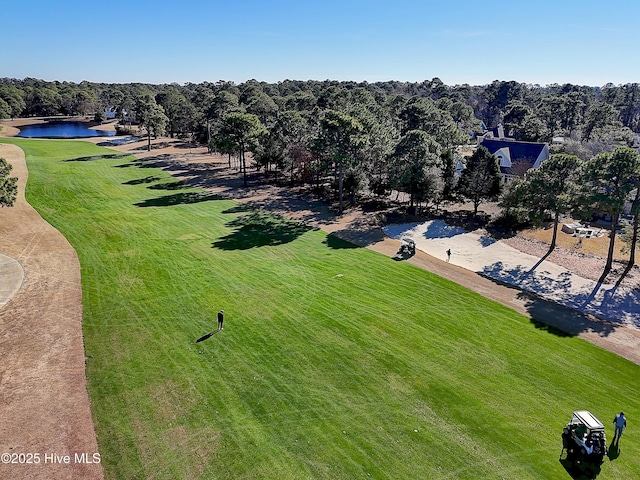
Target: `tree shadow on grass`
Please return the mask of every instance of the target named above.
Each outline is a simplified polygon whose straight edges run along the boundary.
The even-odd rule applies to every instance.
[[[162,168],[163,166],[162,164],[153,162],[145,162],[138,160],[118,165],[114,165],[115,168],[126,168],[135,167],[144,169],[149,168]]]
[[[132,165],[142,169],[155,168],[163,168],[163,166],[161,163],[149,162],[138,162]]]
[[[250,205],[245,203],[242,203],[235,206],[225,210],[221,213],[226,214],[230,214],[243,213],[252,212],[256,211],[256,209]]]
[[[262,211],[255,211],[249,214],[241,216],[229,222],[226,226],[237,227],[234,232],[212,243],[212,248],[218,248],[224,250],[243,250],[255,247],[272,246],[280,245],[291,242],[313,228],[301,223],[285,219],[285,218]]]
[[[140,179],[135,179],[124,182],[123,181],[123,185],[136,185],[148,183],[152,183],[156,181],[160,180],[160,177],[152,176],[148,176]]]
[[[335,249],[349,249],[360,248],[359,246],[349,241],[340,238],[332,234],[328,234],[324,242],[328,247]]]
[[[356,218],[345,225],[342,229],[332,232],[325,242],[329,247],[337,249],[363,247],[375,244],[384,240],[386,234],[376,219],[364,217],[365,218]],[[343,240],[339,243],[336,239]]]
[[[215,200],[222,200],[223,198],[219,195],[203,192],[186,192],[153,198],[133,204],[138,207],[157,207],[172,206],[184,204],[191,204]]]
[[[127,162],[129,163],[117,164],[119,165],[114,165],[114,168],[128,168],[137,166],[138,165],[134,162]]]
[[[94,161],[108,159],[116,159],[125,158],[130,156],[130,154],[124,154],[120,153],[118,154],[108,154],[88,156],[78,157],[70,159],[62,160],[65,162],[81,162]]]
[[[532,318],[531,322],[535,327],[535,328],[540,330],[545,331],[553,335],[560,337],[572,337],[577,336],[571,333],[565,331],[558,327],[541,322]]]
[[[518,299],[524,299],[526,308],[530,316],[532,324],[538,329],[560,337],[567,337],[576,336],[584,332],[597,332],[600,336],[605,337],[611,334],[616,328],[612,325],[604,322],[596,321],[586,315],[568,307],[563,306],[557,303],[540,298],[533,294],[527,292],[523,292],[518,295]]]
[[[160,183],[153,185],[148,186],[147,189],[158,190],[178,190],[182,189],[191,188],[191,186],[186,183],[182,181],[178,180],[173,182]]]
[[[165,154],[153,156],[142,158],[135,158],[129,162],[122,164],[113,166],[119,168],[126,168],[135,167],[144,169],[147,168],[153,168],[166,169],[171,165],[169,161],[171,155]]]

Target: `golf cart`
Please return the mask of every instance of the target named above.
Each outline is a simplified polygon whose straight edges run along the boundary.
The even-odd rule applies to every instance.
[[[606,454],[606,441],[604,425],[589,411],[583,410],[574,412],[571,421],[564,427],[562,435],[563,448],[560,456],[561,460],[565,449],[567,453],[566,460],[579,465],[599,467],[603,463],[603,458]]]
[[[414,255],[416,248],[415,241],[410,238],[406,237],[401,239],[401,244],[400,248],[396,254],[392,258],[395,260],[404,260]]]

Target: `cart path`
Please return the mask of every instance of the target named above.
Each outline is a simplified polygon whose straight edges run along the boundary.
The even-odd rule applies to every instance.
[[[75,463],[74,454],[88,453],[90,459],[98,449],[86,383],[84,351],[82,329],[82,298],[79,261],[75,251],[65,238],[39,215],[25,200],[24,193],[28,175],[24,153],[20,148],[7,144],[0,144],[0,156],[13,165],[11,176],[18,176],[18,197],[14,207],[0,209],[0,251],[18,261],[24,271],[22,285],[0,309],[0,348],[2,355],[0,366],[0,404],[2,408],[2,420],[0,424],[0,453],[39,454],[40,463],[27,465],[0,464],[0,478],[41,479],[103,479],[103,472],[101,464]],[[70,455],[70,464],[45,462],[44,454]]]

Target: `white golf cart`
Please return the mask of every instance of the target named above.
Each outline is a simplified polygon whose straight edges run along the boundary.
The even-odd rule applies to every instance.
[[[586,410],[574,411],[571,421],[564,427],[562,435],[563,447],[560,458],[566,449],[567,455],[566,459],[574,463],[581,464],[589,464],[598,466],[602,464],[603,458],[607,454],[606,447],[605,427],[593,414]]]
[[[395,260],[405,260],[411,256],[415,255],[416,245],[414,240],[407,237],[401,238],[401,245],[398,251],[392,258]]]

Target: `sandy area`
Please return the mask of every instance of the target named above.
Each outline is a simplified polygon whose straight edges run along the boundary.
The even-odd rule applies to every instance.
[[[86,383],[82,329],[82,311],[79,261],[75,251],[63,236],[43,219],[25,200],[24,195],[27,173],[23,150],[3,143],[0,147],[0,155],[13,165],[12,175],[19,177],[18,198],[14,207],[0,209],[0,251],[18,262],[23,271],[21,286],[0,309],[0,340],[2,355],[0,366],[0,404],[2,408],[2,420],[0,424],[0,454],[13,454],[16,462],[28,460],[19,454],[31,455],[31,464],[0,464],[0,479],[102,479],[102,465],[76,462],[75,454],[98,452]],[[53,463],[53,455],[70,457],[70,464]]]

